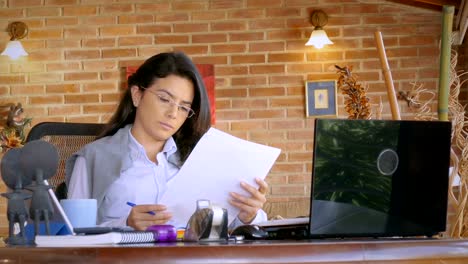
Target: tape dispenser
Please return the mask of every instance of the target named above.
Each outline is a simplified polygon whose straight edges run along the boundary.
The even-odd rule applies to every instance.
[[[226,240],[228,237],[228,217],[227,210],[218,206],[211,204],[209,200],[197,200],[197,206],[196,210],[189,220],[187,224],[186,229],[184,235],[184,241],[213,241]]]

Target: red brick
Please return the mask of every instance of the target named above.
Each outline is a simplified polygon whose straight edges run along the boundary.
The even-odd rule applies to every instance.
[[[165,13],[161,14],[157,14],[155,17],[155,21],[158,22],[182,22],[191,20],[189,18],[189,17],[188,13]]]
[[[215,68],[215,72],[217,76],[230,75],[238,75],[247,74],[248,72],[248,68],[244,66],[221,66]]]
[[[225,111],[227,110],[224,110],[220,111],[216,111],[216,118],[223,120],[237,120],[235,121],[243,120],[247,120],[248,118],[247,112],[244,110],[231,110]]]
[[[227,42],[227,35],[225,34],[193,34],[192,37],[192,43],[196,43],[194,44],[201,43],[212,43]]]
[[[284,73],[285,71],[285,66],[283,65],[260,65],[258,66],[253,66],[249,67],[250,71],[250,73],[255,74],[265,74]]]
[[[301,73],[318,72],[322,70],[322,65],[318,63],[310,63],[306,64],[290,64],[286,66],[286,71],[290,73]]]
[[[130,36],[128,37],[120,37],[118,40],[118,45],[121,46],[126,46],[145,45],[149,45],[153,43],[153,37],[149,36],[142,36],[134,37]]]
[[[265,18],[266,17],[264,12],[263,9],[242,9],[240,10],[229,11],[228,14],[228,18],[241,19],[247,19],[249,18],[254,19],[258,19]]]
[[[223,20],[226,16],[225,12],[221,11],[215,11],[211,9],[209,11],[195,12],[193,12],[191,17],[192,21],[196,21],[213,20]]]
[[[78,23],[78,18],[76,17],[56,17],[52,18],[46,18],[46,25],[49,26],[55,26],[72,25],[77,25]]]
[[[68,50],[70,51],[65,51],[65,59],[70,60],[80,60],[95,59],[100,58],[100,51],[98,50]]]
[[[57,39],[62,38],[62,30],[60,29],[36,29],[32,31],[29,31],[28,36],[31,39]]]
[[[168,11],[170,10],[170,6],[171,6],[170,2],[162,2],[160,3],[148,3],[136,4],[136,9],[137,13],[142,14],[140,13],[150,12],[150,13],[155,11],[156,10],[159,12]]]
[[[42,85],[29,85],[13,86],[12,84],[11,89],[11,94],[14,95],[21,95],[40,94],[44,94],[45,92],[44,86]]]
[[[97,94],[80,94],[76,95],[65,95],[65,103],[68,104],[82,103],[83,104],[95,103],[99,102],[99,95]]]
[[[250,110],[249,113],[249,119],[261,119],[268,118],[266,119],[275,118],[284,118],[286,117],[284,108],[281,110]]]
[[[59,72],[68,71],[75,71],[80,69],[80,63],[78,62],[65,62],[61,63],[48,63],[46,64],[46,68],[48,72],[61,71]]]
[[[48,107],[48,115],[51,116],[61,116],[76,115],[81,114],[81,107],[77,105],[71,105],[73,106],[68,105],[64,105],[62,106],[56,106]]]
[[[231,63],[234,64],[242,64],[261,63],[265,63],[265,55],[261,54],[263,55],[237,55],[231,56]]]
[[[249,28],[253,30],[267,29],[269,30],[277,28],[284,28],[285,24],[285,20],[280,18],[275,18],[277,19],[260,19],[252,21],[249,21]]]
[[[62,77],[63,78],[61,73],[33,73],[29,75],[29,82],[34,83],[56,83],[62,81]]]
[[[83,106],[83,110],[84,114],[88,114],[105,113],[113,113],[115,110],[117,106],[114,104],[99,104],[97,105],[87,105]]]
[[[203,2],[199,2],[193,1],[194,2],[188,1],[184,1],[182,2],[172,2],[172,6],[173,10],[182,11],[192,11],[206,10],[208,6],[208,3],[204,1]]]
[[[252,131],[262,129],[267,129],[267,123],[266,121],[258,120],[246,120],[241,122],[233,121],[231,124],[231,130],[234,131],[239,131],[237,130],[244,131]]]
[[[149,14],[139,14],[137,15],[122,15],[118,16],[118,23],[121,24],[131,24],[144,23],[148,23],[153,22],[153,15]]]
[[[300,107],[304,106],[304,103],[302,98],[271,98],[270,106],[273,107]]]
[[[207,54],[208,52],[208,46],[204,45],[192,45],[188,46],[176,46],[172,48],[176,51],[181,51],[187,53],[188,55],[201,54]]]
[[[104,38],[100,39],[87,39],[83,40],[83,46],[86,47],[115,47],[116,40],[113,38]]]
[[[264,7],[268,8],[274,6],[280,6],[282,1],[280,0],[247,0],[247,7]]]
[[[244,88],[232,88],[228,89],[217,89],[216,93],[217,97],[219,96],[220,98],[225,97],[234,97],[232,98],[239,97],[246,97],[247,95],[247,90]]]
[[[259,85],[263,85],[267,83],[267,78],[264,76],[247,76],[245,77],[235,77],[231,78],[231,83],[233,86],[240,85],[247,85],[249,86],[254,85],[252,86]]]
[[[272,63],[279,62],[300,62],[305,61],[305,57],[303,53],[285,53],[271,54],[271,52],[268,56],[268,62],[274,62]]]
[[[83,85],[83,91],[86,92],[103,92],[116,91],[117,87],[116,83],[112,82],[100,82],[96,83],[88,83]]]
[[[230,33],[229,36],[230,41],[246,41],[263,40],[265,39],[264,34],[263,32],[249,32],[247,33]]]
[[[82,24],[93,25],[91,26],[100,25],[113,25],[117,24],[117,17],[113,16],[106,16],[100,15],[100,16],[80,17],[81,18]]]
[[[46,0],[45,3],[45,5],[49,6],[52,5],[60,5],[58,6],[67,5],[71,5],[75,4],[79,2],[79,0]]]
[[[80,89],[79,84],[50,84],[46,85],[46,90],[47,94],[55,94],[53,93],[61,94],[72,93],[76,93],[80,92]]]
[[[30,104],[47,104],[56,104],[63,103],[63,96],[61,95],[46,95],[44,96],[30,96],[29,98]]]
[[[211,23],[211,30],[214,31],[238,31],[240,30],[245,31],[247,28],[246,22],[242,21],[236,22],[238,21],[230,21],[228,22],[217,22]]]
[[[288,40],[290,39],[295,40],[302,37],[302,33],[296,30],[273,30],[268,32],[267,33],[267,40]]]
[[[85,80],[96,80],[98,77],[98,73],[96,72],[73,72],[71,73],[64,73],[64,80],[66,81]]]
[[[136,29],[136,33],[139,34],[152,34],[167,33],[171,33],[171,26],[167,25],[162,25],[156,24],[158,25],[137,25]]]
[[[26,11],[28,17],[42,17],[59,16],[61,11],[59,7],[39,7],[41,8],[36,7],[34,8],[30,8],[26,9],[27,13]]]
[[[285,45],[283,41],[279,42],[273,42],[270,41],[266,42],[261,42],[253,43],[249,43],[249,51],[252,52],[263,52],[268,51],[266,52],[279,51],[284,51],[285,47]],[[302,47],[304,46],[302,43]]]
[[[82,38],[95,37],[98,33],[98,29],[96,28],[84,27],[81,27],[77,28],[70,28],[64,29],[64,35],[66,39],[71,38]]]
[[[189,43],[189,36],[185,35],[174,35],[170,34],[172,35],[158,35],[154,36],[154,43],[159,44],[185,44]]]
[[[102,58],[114,58],[129,57],[133,57],[137,54],[135,49],[133,48],[123,49],[115,49],[103,50],[102,53]]]
[[[97,7],[95,6],[73,6],[71,7],[64,7],[63,10],[63,15],[66,16],[80,16],[97,15]]]
[[[210,7],[209,5],[210,10],[215,9],[219,9],[223,10],[233,8],[238,8],[243,6],[243,1],[241,0],[211,0],[210,3]]]
[[[14,7],[24,7],[41,6],[42,4],[42,0],[10,0],[9,2],[9,6]]]
[[[246,45],[244,44],[213,44],[211,47],[211,51],[214,53],[242,53],[246,51]]]
[[[203,32],[207,32],[208,30],[208,24],[206,23],[194,23],[190,24],[175,24],[174,27],[174,33],[186,33]]]
[[[266,17],[291,17],[300,16],[301,14],[301,9],[297,8],[286,8],[282,7],[284,8],[270,8],[266,9]]]
[[[296,76],[291,74],[287,76],[271,76],[270,79],[270,84],[288,84],[288,85],[292,84],[296,85],[305,83],[304,82],[304,77],[300,76]]]
[[[120,36],[131,35],[135,33],[135,26],[131,25],[120,25],[116,26],[104,26],[100,28],[100,35],[103,36]]]
[[[112,4],[110,5],[103,5],[100,9],[100,13],[104,14],[115,13],[128,13],[133,12],[133,4]]]
[[[22,63],[18,64],[12,64],[11,67],[11,72],[14,73],[18,73],[37,72],[44,72],[45,68],[43,63]]]

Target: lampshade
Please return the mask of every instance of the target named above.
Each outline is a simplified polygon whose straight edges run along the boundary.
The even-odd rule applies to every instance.
[[[8,56],[12,59],[16,59],[20,57],[21,56],[27,56],[28,54],[24,49],[20,41],[16,40],[12,41],[9,41],[5,49],[1,54],[2,55]]]
[[[324,11],[320,10],[315,10],[311,13],[310,17],[310,21],[314,28],[309,39],[305,45],[307,46],[311,46],[312,45],[319,49],[324,47],[324,45],[329,44],[333,44],[333,43],[328,37],[326,33],[323,29],[323,25],[324,27],[327,23],[328,21],[328,17],[327,15]]]
[[[329,44],[333,44],[333,43],[328,37],[326,33],[323,29],[319,30],[313,30],[309,39],[305,45],[307,46],[311,46],[312,45],[319,49],[322,48],[323,48],[324,45]]]
[[[27,56],[28,54],[24,49],[20,41],[18,40],[23,38],[27,35],[28,31],[28,28],[26,24],[22,22],[13,22],[11,23],[10,23],[7,30],[11,38],[7,45],[5,49],[0,55],[8,56],[12,59],[16,59],[20,57],[21,56]]]

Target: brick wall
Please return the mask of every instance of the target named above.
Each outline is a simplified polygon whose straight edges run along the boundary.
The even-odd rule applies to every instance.
[[[409,90],[415,80],[431,90],[437,87],[439,59],[438,45],[441,29],[441,13],[380,0],[209,0],[177,1],[35,0],[2,0],[0,4],[0,28],[5,29],[9,22],[20,20],[29,25],[29,35],[22,42],[29,53],[28,58],[12,61],[0,55],[0,104],[21,102],[34,124],[44,121],[105,122],[116,107],[124,79],[126,66],[137,66],[147,57],[163,51],[182,50],[191,56],[196,63],[215,64],[216,86],[216,127],[239,137],[281,148],[282,152],[267,179],[270,185],[269,200],[276,201],[301,199],[310,195],[310,182],[313,118],[305,118],[304,82],[308,80],[337,79],[334,64],[354,66],[354,71],[369,88],[369,95],[376,110],[380,98],[384,106],[383,118],[390,120],[391,116],[386,96],[386,88],[374,39],[374,31],[382,32],[396,90]],[[334,44],[321,50],[304,46],[312,29],[307,16],[316,7],[328,12],[330,22],[324,27]],[[5,199],[0,199],[0,228],[7,229]],[[400,103],[403,119],[413,119],[404,102]],[[1,31],[0,46],[2,50],[8,40],[8,33]],[[339,115],[344,117],[343,98],[339,95]]]

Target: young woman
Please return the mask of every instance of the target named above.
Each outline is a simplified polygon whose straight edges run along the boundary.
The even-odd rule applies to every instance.
[[[122,98],[116,111],[99,139],[87,145],[68,160],[66,165],[68,193],[68,198],[95,198],[98,203],[98,226],[129,226],[142,231],[151,225],[167,223],[171,218],[171,213],[163,204],[157,204],[167,188],[167,184],[177,173],[198,141],[210,127],[210,113],[208,97],[201,77],[192,61],[184,53],[160,53],[146,60],[128,80],[128,88]],[[230,204],[240,209],[238,216],[231,224],[231,228],[241,224],[252,223],[266,220],[266,215],[261,209],[266,200],[265,196],[268,186],[264,180],[257,180],[258,189],[245,183],[240,184],[249,193],[250,197],[231,192]],[[127,205],[128,200],[138,205],[133,207]]]

